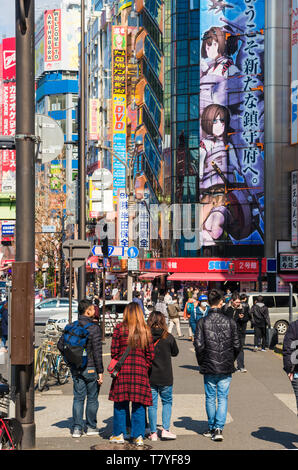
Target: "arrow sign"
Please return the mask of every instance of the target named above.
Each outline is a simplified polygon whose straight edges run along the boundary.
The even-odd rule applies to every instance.
[[[127,253],[128,258],[137,258],[139,254],[139,251],[137,247],[136,247],[133,246],[128,248]]]
[[[124,247],[118,246],[108,246],[108,256],[124,256]],[[94,256],[103,256],[102,252],[102,248],[103,247],[96,245],[92,247],[92,252]]]

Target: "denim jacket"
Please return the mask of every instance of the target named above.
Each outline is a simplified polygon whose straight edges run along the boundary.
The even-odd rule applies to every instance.
[[[205,311],[201,310],[200,306],[195,307],[194,304],[192,304],[193,306],[190,317],[189,322],[190,326],[192,330],[193,334],[195,334],[197,322],[202,318],[206,316],[207,315],[210,308],[211,307],[207,306]]]

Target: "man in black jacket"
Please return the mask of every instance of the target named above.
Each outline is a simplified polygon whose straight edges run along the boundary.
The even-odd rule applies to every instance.
[[[283,361],[284,369],[288,376],[293,388],[295,394],[297,406],[297,417],[298,415],[298,319],[290,324],[285,335],[283,345]]]
[[[101,329],[98,322],[94,322],[95,308],[91,301],[84,299],[79,302],[78,309],[79,314],[78,319],[80,325],[88,328],[89,334],[86,347],[88,360],[87,365],[84,369],[77,369],[73,367],[71,369],[73,381],[73,391],[74,395],[73,406],[73,420],[74,426],[72,436],[75,438],[80,438],[84,430],[83,416],[85,400],[87,396],[86,413],[87,435],[98,435],[99,431],[97,425],[98,397],[100,386],[103,382],[103,370],[104,372],[102,357],[102,336]],[[58,343],[58,349],[62,352],[64,343],[62,335]]]
[[[243,372],[247,372],[244,363],[244,350],[243,350],[245,343],[247,322],[250,320],[249,307],[241,302],[241,297],[238,292],[234,292],[230,301],[228,304],[224,305],[223,309],[223,313],[230,318],[234,319],[236,323],[239,337],[241,345],[241,349],[237,357],[237,371]]]
[[[206,408],[209,430],[202,434],[216,441],[223,441],[223,429],[226,421],[229,390],[233,371],[235,372],[234,362],[241,348],[236,322],[222,313],[222,307],[224,302],[222,294],[215,289],[210,291],[208,298],[211,309],[206,317],[201,318],[197,323],[194,342],[197,360],[200,367],[200,373],[204,375],[204,380],[206,400]],[[216,399],[219,401],[216,409]]]
[[[259,295],[256,302],[251,309],[250,313],[252,318],[252,324],[254,325],[255,337],[255,351],[259,350],[266,351],[266,329],[268,325],[269,329],[271,326],[268,307],[264,303],[263,296]]]

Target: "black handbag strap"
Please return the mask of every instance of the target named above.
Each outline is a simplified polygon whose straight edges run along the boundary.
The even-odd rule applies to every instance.
[[[130,345],[129,347],[128,345],[125,351],[115,366],[115,369],[120,370],[131,349]]]

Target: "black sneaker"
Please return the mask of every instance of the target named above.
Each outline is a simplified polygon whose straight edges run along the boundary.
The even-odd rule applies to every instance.
[[[203,436],[208,438],[212,438],[214,434],[214,429],[209,430],[211,429],[208,430],[206,431],[202,434]]]
[[[216,430],[215,428],[214,434],[212,436],[212,440],[217,441],[222,441],[223,439],[223,434],[221,429],[217,428]]]

